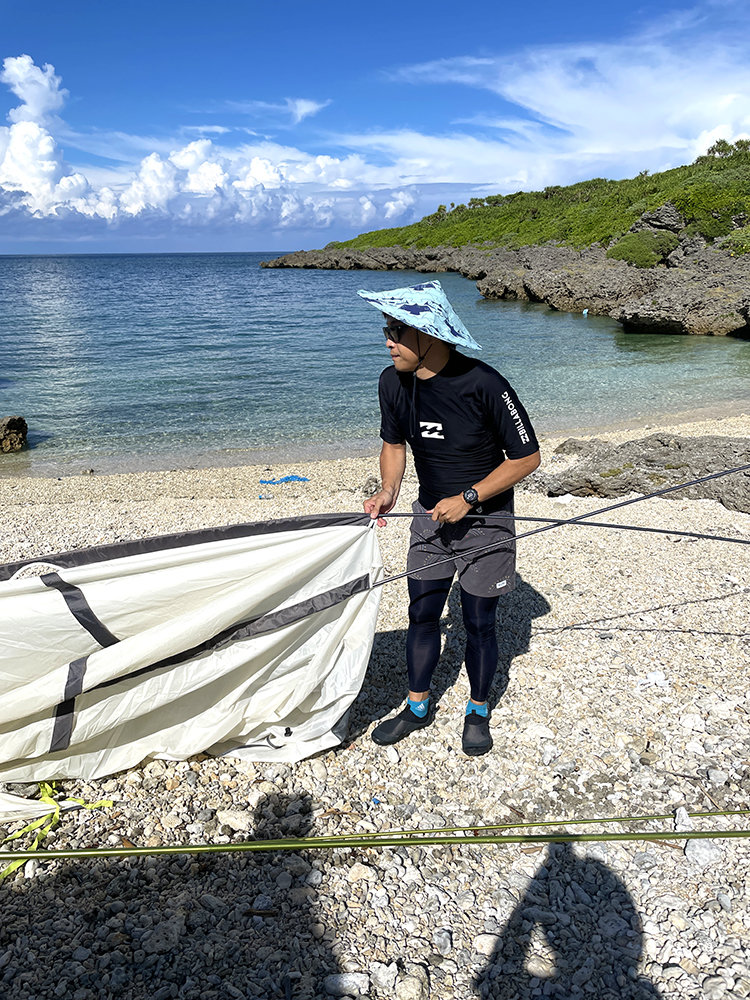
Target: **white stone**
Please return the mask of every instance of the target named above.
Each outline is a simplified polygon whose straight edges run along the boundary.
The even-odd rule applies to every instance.
[[[553,961],[540,955],[531,955],[526,964],[527,972],[532,976],[540,978],[545,978],[551,976],[555,970],[555,966]]]
[[[693,822],[684,806],[680,806],[676,811],[675,816],[674,827],[675,831],[682,832],[692,831],[694,828]]]
[[[532,723],[526,727],[524,735],[529,741],[536,741],[542,739],[555,739],[555,734],[551,729],[543,725],[536,723]]]
[[[375,877],[375,873],[373,869],[359,862],[357,862],[347,871],[347,880],[351,883],[363,880],[371,880]]]
[[[378,962],[374,962],[370,967],[370,976],[372,984],[376,989],[390,994],[394,989],[398,973],[398,966],[394,961],[388,965]]]
[[[367,993],[370,985],[370,980],[368,974],[358,973],[340,973],[327,976],[324,981],[324,987],[326,991],[330,996],[337,997]]]
[[[413,976],[407,976],[396,984],[396,989],[395,993],[397,1000],[426,1000],[428,994],[428,990],[420,980]]]
[[[385,751],[388,761],[392,764],[397,764],[400,760],[400,756],[397,750],[394,746],[388,746]]]
[[[452,933],[449,928],[439,928],[434,931],[432,937],[433,943],[438,953],[444,956],[449,954],[453,946]]]
[[[321,759],[314,759],[310,765],[311,772],[316,779],[323,782],[327,781],[328,773],[326,765]]]
[[[491,956],[495,953],[502,939],[499,935],[493,934],[480,934],[474,938],[473,945],[476,952],[482,955]]]
[[[720,846],[710,839],[692,839],[687,842],[685,849],[685,855],[692,864],[700,868],[705,868],[721,860],[722,858],[722,850]]]
[[[705,724],[701,716],[696,713],[688,713],[680,717],[679,722],[682,727],[691,731],[697,732],[701,732],[705,731]]]
[[[678,931],[685,931],[691,926],[689,922],[683,915],[676,912],[672,912],[669,917],[671,923]]]
[[[253,819],[252,814],[246,811],[229,809],[227,810],[217,810],[216,816],[217,820],[220,824],[225,825],[236,831],[247,832],[251,830],[253,825]]]
[[[727,987],[722,977],[718,976],[707,976],[702,983],[702,990],[709,1000],[719,1000],[726,992]]]

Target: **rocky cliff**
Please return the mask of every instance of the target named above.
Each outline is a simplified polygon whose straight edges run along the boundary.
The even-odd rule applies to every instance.
[[[293,253],[262,263],[263,267],[337,269],[414,270],[425,272],[455,272],[476,281],[479,292],[486,298],[524,300],[545,303],[553,309],[610,316],[632,332],[645,332],[750,337],[750,255],[736,256],[718,246],[707,246],[704,241],[681,231],[678,244],[659,267],[641,268],[608,256],[604,247],[530,246],[514,250],[484,246],[417,248],[390,247],[361,250],[339,247]],[[675,230],[680,224],[666,206],[658,213],[650,213],[635,224],[632,232]]]

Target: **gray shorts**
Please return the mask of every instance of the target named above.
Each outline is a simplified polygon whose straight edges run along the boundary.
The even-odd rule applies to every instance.
[[[460,584],[470,595],[481,597],[497,596],[515,589],[515,541],[501,542],[514,535],[514,523],[512,519],[499,518],[489,520],[482,518],[465,519],[455,524],[440,525],[429,517],[422,516],[412,519],[410,545],[407,562],[408,575],[418,580],[445,579],[457,573]],[[475,555],[465,555],[470,549],[493,545],[488,551]],[[426,509],[418,502],[414,502],[412,506],[414,514],[424,514]],[[432,564],[447,558],[452,560],[432,568]]]

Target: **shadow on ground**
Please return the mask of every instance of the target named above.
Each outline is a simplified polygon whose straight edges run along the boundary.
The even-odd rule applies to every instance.
[[[120,998],[124,1000],[211,1000],[221,998],[312,1000],[325,994],[324,977],[338,971],[335,930],[316,923],[315,904],[322,876],[309,852],[262,854],[178,855],[135,859],[65,862],[54,875],[0,882],[2,917],[0,928],[0,996],[35,1000]],[[306,835],[311,829],[311,802],[308,796],[271,795],[262,801],[255,812],[255,839]]]
[[[349,740],[360,737],[372,722],[384,718],[402,705],[408,689],[405,655],[406,629],[376,633],[369,665],[362,688],[351,709],[349,724]],[[489,701],[492,708],[500,701],[508,686],[513,659],[529,650],[533,621],[548,614],[551,608],[546,598],[518,575],[516,587],[511,593],[501,596],[497,616],[499,654],[498,669],[491,689]],[[432,695],[438,704],[447,690],[455,684],[464,660],[465,638],[458,585],[454,582],[447,603],[447,613],[442,622],[445,641],[439,664],[433,678]]]
[[[525,1000],[544,996],[568,1000],[577,996],[594,996],[601,1000],[659,1000],[661,994],[651,982],[639,975],[637,970],[642,948],[642,925],[633,901],[624,884],[606,865],[590,857],[578,857],[570,844],[551,845],[545,860],[499,934],[497,946],[485,969],[475,980],[477,995],[488,1000]]]

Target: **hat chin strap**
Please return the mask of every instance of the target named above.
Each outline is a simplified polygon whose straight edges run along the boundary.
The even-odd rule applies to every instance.
[[[432,341],[428,346],[424,354],[418,353],[418,364],[414,371],[418,371],[423,365],[425,359],[430,350],[433,345]],[[417,330],[418,336],[418,349],[420,344],[421,331]]]
[[[417,431],[417,403],[416,398],[418,377],[417,379],[417,372],[422,366],[427,355],[433,345],[432,341],[427,347],[426,351],[422,354],[420,348],[420,343],[421,331],[417,330],[418,340],[418,363],[412,374],[413,374],[410,403],[410,414],[409,416],[410,430],[412,437],[416,437]]]

